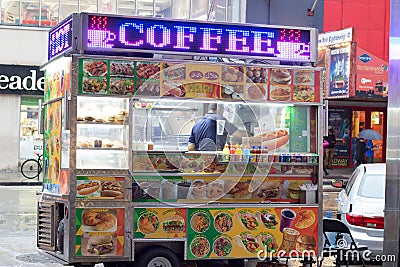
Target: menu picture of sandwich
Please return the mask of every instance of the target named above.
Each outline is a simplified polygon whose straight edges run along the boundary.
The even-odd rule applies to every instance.
[[[271,84],[291,84],[292,78],[291,70],[282,68],[274,68],[272,69],[271,70]]]

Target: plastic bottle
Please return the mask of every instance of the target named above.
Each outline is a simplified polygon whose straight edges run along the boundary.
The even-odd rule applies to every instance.
[[[151,139],[149,142],[148,140],[147,146],[147,150],[154,150],[154,144]]]
[[[249,162],[250,158],[250,150],[249,146],[246,146],[243,150],[243,155],[242,159],[243,157],[243,162]]]
[[[242,149],[240,145],[236,144],[235,155],[235,160],[239,162],[243,161],[242,160],[242,151],[243,153]]]
[[[230,150],[228,144],[225,144],[223,151],[222,150],[223,156],[223,161],[229,161],[230,159]]]
[[[235,155],[235,151],[236,153],[234,145],[231,144],[230,149],[230,161],[236,161],[235,158],[236,158]]]
[[[256,148],[255,146],[251,146],[250,153],[249,161],[252,162],[256,162]]]
[[[262,162],[268,162],[268,147],[266,146],[264,146],[262,150]]]
[[[262,153],[261,146],[258,146],[256,150],[256,162],[261,162],[262,160]]]

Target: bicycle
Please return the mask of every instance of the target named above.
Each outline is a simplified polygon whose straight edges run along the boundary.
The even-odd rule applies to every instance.
[[[35,153],[38,157],[38,159],[29,159],[24,161],[21,166],[21,172],[24,177],[28,179],[33,179],[37,177],[39,180],[39,176],[42,171],[42,163],[41,163],[43,154],[41,155],[37,153]]]

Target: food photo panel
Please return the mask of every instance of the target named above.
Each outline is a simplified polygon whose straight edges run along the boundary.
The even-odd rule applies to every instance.
[[[246,98],[247,100],[264,101],[267,99],[268,86],[265,84],[247,84],[246,87]]]
[[[291,86],[289,85],[280,85],[276,84],[274,85],[270,85],[270,100],[273,101],[290,101],[291,99]]]
[[[289,85],[292,84],[292,70],[283,68],[274,68],[272,69],[271,70],[271,74],[270,83],[273,84]]]
[[[294,70],[294,85],[306,85],[313,86],[314,84],[314,71],[310,70],[302,69],[297,69],[299,70]]]

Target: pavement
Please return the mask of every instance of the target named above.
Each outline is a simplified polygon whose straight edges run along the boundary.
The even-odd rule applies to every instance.
[[[33,179],[28,179],[24,177],[21,173],[22,172],[0,172],[0,186],[38,186],[42,185],[42,177]]]

